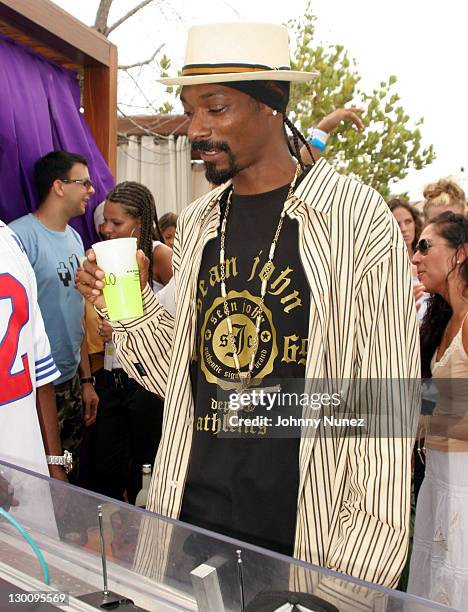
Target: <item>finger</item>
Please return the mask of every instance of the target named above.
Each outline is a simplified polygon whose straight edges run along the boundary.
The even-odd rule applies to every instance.
[[[352,107],[348,109],[344,109],[345,113],[345,119],[350,120],[356,126],[358,130],[362,130],[365,127],[360,116],[364,111],[364,109],[355,107]]]
[[[92,304],[101,309],[105,308],[105,301],[101,291],[82,284],[76,284],[76,288],[84,298]]]
[[[350,118],[354,125],[360,130],[364,129],[364,124],[361,119],[359,115],[354,112],[352,112],[350,116]]]
[[[92,288],[102,289],[104,287],[104,283],[102,280],[104,272],[96,267],[94,273],[90,271],[83,268],[78,268],[76,273],[75,280],[76,285],[80,284],[81,285],[88,286]]]
[[[86,260],[91,263],[92,262],[96,262],[96,257],[95,253],[93,249],[88,249],[88,251],[86,251]]]
[[[101,296],[101,291],[95,289],[85,284],[76,281],[75,285],[76,289],[80,292],[83,297],[92,303]]]
[[[91,405],[89,410],[85,413],[84,418],[85,425],[88,426],[93,423],[96,419],[96,406],[92,405]]]
[[[83,283],[77,280],[75,283],[75,288],[87,299],[94,298],[102,296],[102,290],[95,285],[94,287],[86,283]]]
[[[95,259],[94,252],[90,253],[88,250],[87,256],[82,263],[79,270],[84,270],[89,274],[96,278],[103,279],[105,275],[104,271],[98,266]]]

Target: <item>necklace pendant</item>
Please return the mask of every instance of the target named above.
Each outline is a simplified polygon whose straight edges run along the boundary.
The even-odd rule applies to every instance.
[[[251,378],[250,373],[249,371],[243,372],[238,372],[239,377],[239,381],[241,386],[241,391],[243,391],[247,389],[251,386]]]
[[[245,397],[246,395],[251,396],[251,391],[248,391],[252,384],[251,374],[248,370],[244,372],[238,371],[240,387],[239,394]],[[251,412],[255,409],[251,402],[248,404],[243,406],[242,411],[245,412]]]

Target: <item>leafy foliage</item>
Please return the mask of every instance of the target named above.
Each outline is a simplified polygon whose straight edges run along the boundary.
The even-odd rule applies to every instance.
[[[420,169],[432,162],[436,156],[432,145],[423,149],[421,145],[421,135],[422,117],[412,124],[409,116],[399,103],[400,99],[395,87],[398,78],[392,74],[370,93],[362,91],[359,85],[361,78],[355,63],[343,46],[337,44],[325,47],[314,44],[315,24],[316,19],[309,4],[304,15],[299,19],[290,23],[288,27],[297,44],[292,64],[292,69],[304,71],[319,70],[319,76],[311,82],[292,85],[290,106],[291,118],[304,134],[323,117],[338,108],[351,105],[365,109],[362,118],[366,128],[362,133],[344,124],[340,125],[328,140],[324,155],[334,166],[372,186],[385,197],[389,196],[391,183],[404,178],[411,169]]]

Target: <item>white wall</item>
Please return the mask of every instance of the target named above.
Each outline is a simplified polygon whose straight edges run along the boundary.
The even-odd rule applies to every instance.
[[[202,164],[191,164],[191,158],[190,145],[187,136],[157,140],[151,136],[132,136],[124,143],[118,145],[117,173],[117,182],[128,180],[138,181],[147,186],[152,192],[155,198],[158,218],[167,212],[179,213],[183,208],[195,199],[210,190],[210,186],[205,178]]]

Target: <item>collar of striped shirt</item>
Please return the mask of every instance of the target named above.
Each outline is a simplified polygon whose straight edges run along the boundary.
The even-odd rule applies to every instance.
[[[300,204],[302,202],[323,214],[328,215],[330,211],[332,200],[332,195],[339,177],[326,162],[324,158],[320,158],[315,164],[309,168],[305,175],[300,179],[293,196],[286,205],[286,213],[292,218],[294,218],[294,212]],[[232,185],[232,181],[228,181],[211,192],[211,198],[207,205],[200,212],[200,223],[202,224],[219,203],[223,195]]]

